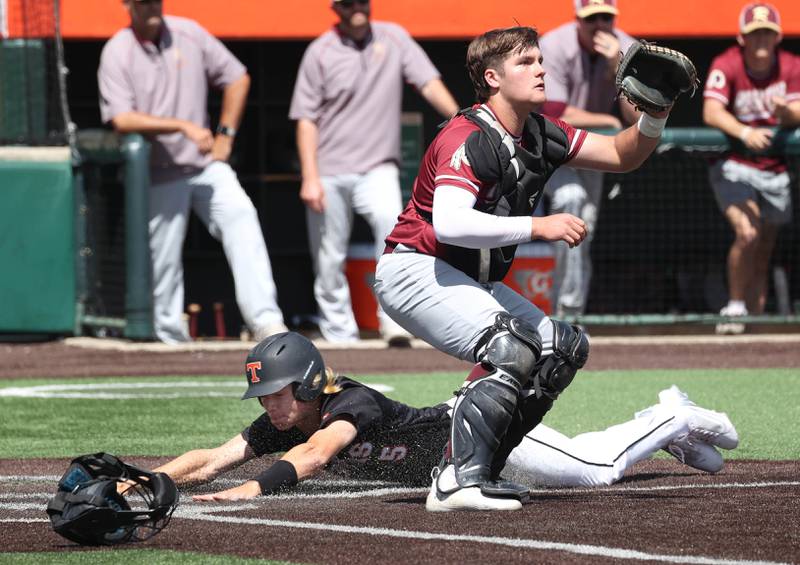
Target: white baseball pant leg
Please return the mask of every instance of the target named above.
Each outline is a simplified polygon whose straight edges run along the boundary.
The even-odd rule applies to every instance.
[[[183,243],[187,229],[191,195],[190,177],[183,177],[172,181],[150,185],[148,192],[149,220],[148,226],[153,285],[154,331],[157,339],[165,343],[174,344],[189,341],[190,337],[183,321],[184,297],[182,254]]]
[[[608,428],[602,431],[580,434],[571,439],[559,432],[542,424],[533,429],[510,454],[503,472],[505,478],[528,486],[579,487],[607,486],[619,481],[627,470],[638,462],[650,458],[653,454],[667,446],[672,440],[689,431],[688,421],[657,405],[649,414]]]
[[[212,236],[221,242],[234,279],[237,304],[245,322],[252,332],[256,333],[261,329],[283,323],[283,316],[277,302],[277,294],[269,257],[256,209],[238,180],[236,174],[227,162],[212,162],[202,173],[192,179],[192,206]]]
[[[379,260],[376,273],[375,290],[383,310],[409,332],[444,352],[461,359],[474,362],[473,350],[486,329],[494,324],[497,312],[505,311],[528,322],[538,329],[543,341],[543,350],[552,350],[552,325],[549,318],[531,302],[501,283],[482,285],[449,264],[432,256],[404,250],[400,245],[393,253],[384,255]]]
[[[352,174],[321,177],[327,206],[321,215],[307,208],[307,221],[311,251],[316,276],[314,290],[320,316],[320,331],[325,339],[332,342],[346,342],[359,340],[358,328],[352,309],[351,296],[344,270],[352,227],[354,211],[364,216],[371,227],[375,240],[376,259],[383,251],[385,238],[393,227],[402,208],[397,166],[387,162],[362,175]],[[379,309],[379,317],[382,327],[388,318]]]
[[[555,263],[552,294],[555,314],[557,318],[580,315],[584,313],[589,293],[592,270],[590,250],[598,215],[603,186],[603,172],[573,169],[569,167],[562,167],[557,170],[547,183],[546,189],[550,196],[550,213],[569,213],[581,218],[586,222],[588,234],[585,240],[574,249],[564,242],[557,242],[553,244]]]
[[[215,161],[197,175],[151,186],[149,193],[149,211],[150,249],[153,269],[154,317],[155,332],[158,339],[166,343],[178,343],[190,340],[183,322],[184,296],[182,249],[188,223],[190,205],[215,238],[220,240],[233,274],[238,305],[245,321],[252,330],[280,322],[283,318],[276,300],[276,292],[266,248],[255,208],[228,164]]]
[[[352,186],[356,183],[358,175],[321,176],[321,181],[325,195],[325,208],[322,214],[305,207],[312,262],[315,274],[314,293],[320,317],[319,328],[322,335],[326,340],[333,342],[351,342],[359,339],[358,329],[352,309],[350,293],[344,269],[353,220],[353,214],[350,197]]]
[[[363,176],[359,180],[353,188],[352,201],[355,212],[363,216],[371,228],[374,240],[376,265],[385,250],[385,240],[394,227],[402,210],[402,199],[398,167],[393,163],[385,163],[373,169]],[[403,332],[400,326],[386,314],[378,303],[377,313],[381,334],[390,336],[399,334]]]

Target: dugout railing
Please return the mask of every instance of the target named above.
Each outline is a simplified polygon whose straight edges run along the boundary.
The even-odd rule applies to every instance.
[[[83,130],[77,136],[78,161],[75,165],[76,256],[76,335],[116,336],[139,340],[153,339],[152,284],[148,237],[148,213],[147,190],[149,183],[149,145],[140,134],[121,136],[106,130]]]
[[[725,320],[717,313],[726,299],[726,255],[733,236],[715,202],[707,177],[709,163],[730,147],[728,139],[717,131],[704,128],[668,128],[656,153],[637,171],[623,175],[607,174],[600,214],[592,245],[594,271],[587,314],[571,320],[591,326],[660,326],[664,332],[687,325],[709,326]],[[76,333],[90,333],[138,339],[152,339],[152,312],[149,253],[147,242],[146,198],[148,145],[140,136],[119,137],[105,130],[79,132],[78,144],[82,162],[76,169],[78,253],[78,309]],[[773,258],[772,279],[778,283],[771,289],[767,315],[746,317],[743,322],[758,326],[800,324],[800,232],[795,221],[781,230]],[[797,183],[800,160],[800,130],[777,132],[773,150],[787,154],[791,169],[795,218],[798,213]],[[274,230],[293,240],[291,229],[302,229],[303,217],[286,217],[285,211],[257,204],[265,225],[282,227]],[[269,242],[271,253],[280,251],[288,242],[273,238]],[[278,288],[280,295],[299,291],[298,286]],[[288,316],[308,313],[284,312]]]
[[[626,326],[711,325],[726,321],[718,312],[727,300],[726,259],[734,235],[717,206],[708,179],[708,167],[735,143],[717,130],[706,128],[667,128],[656,152],[639,170],[625,174],[606,174],[604,182],[604,192],[592,246],[593,277],[586,314],[573,320],[589,326]],[[758,326],[800,324],[800,229],[794,220],[780,230],[770,269],[770,290],[766,315],[744,317],[741,322]],[[798,173],[800,169],[800,130],[776,130],[771,152],[787,155],[790,169],[794,218],[798,218]]]

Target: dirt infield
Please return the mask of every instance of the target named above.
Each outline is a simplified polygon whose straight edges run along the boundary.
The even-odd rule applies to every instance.
[[[406,489],[387,483],[351,484],[331,474],[301,485],[300,492],[239,503],[208,505],[193,502],[187,490],[170,526],[142,547],[337,565],[403,563],[437,564],[446,563],[605,563],[653,561],[706,564],[800,562],[800,461],[730,461],[718,475],[702,474],[671,459],[656,459],[635,466],[619,484],[607,488],[534,491],[533,501],[518,512],[501,516],[491,513],[432,514],[424,510],[425,489]],[[216,350],[162,351],[123,346],[116,348],[79,346],[63,341],[35,344],[0,344],[0,378],[211,374],[239,375],[247,344]],[[588,369],[771,367],[800,367],[800,339],[691,340],[659,339],[594,340]],[[68,461],[67,460],[0,460],[0,551],[93,551],[70,544],[52,532],[43,509]],[[410,350],[375,348],[355,350],[323,350],[326,362],[340,372],[357,375],[383,372],[464,371],[469,366],[426,347]],[[246,465],[225,481],[237,481],[256,473]],[[156,459],[131,458],[130,462],[150,468],[161,461]],[[224,488],[232,483],[220,481],[204,490]]]
[[[706,475],[661,458],[640,465],[620,483],[609,488],[535,491],[533,500],[519,512],[500,516],[490,513],[434,514],[424,511],[424,489],[397,489],[391,485],[342,486],[329,475],[307,486],[303,493],[258,499],[252,502],[208,505],[192,502],[186,492],[171,524],[159,535],[145,543],[146,547],[337,565],[403,563],[594,563],[663,561],[699,563],[788,562],[797,561],[800,538],[796,525],[800,519],[800,462],[731,462],[718,475]],[[64,471],[67,461],[0,461],[0,515],[5,520],[20,520],[3,524],[3,548],[9,551],[84,551],[53,533],[42,509],[55,486],[54,477]],[[153,465],[157,460],[133,460],[136,464]]]
[[[96,348],[90,344],[74,345],[66,340],[45,343],[21,344],[0,343],[0,378],[39,378],[97,376],[188,375],[240,375],[249,344],[243,343],[229,343],[225,349],[214,349],[216,344],[210,342],[207,349],[172,350],[168,347],[150,347],[122,343],[117,349],[104,346],[102,340],[96,340]],[[697,337],[680,339],[668,336],[660,338],[596,338],[592,340],[592,350],[586,370],[673,368],[800,367],[800,336],[747,337],[722,339]],[[385,372],[420,372],[469,370],[468,364],[427,347],[403,349],[381,347],[358,349],[322,349],[326,363],[338,372],[355,376]]]

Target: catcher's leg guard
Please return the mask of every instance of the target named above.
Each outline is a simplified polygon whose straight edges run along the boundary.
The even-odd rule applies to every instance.
[[[506,463],[508,457],[515,447],[517,447],[527,433],[537,426],[553,405],[553,400],[547,397],[537,398],[532,391],[523,391],[512,421],[495,454],[492,462],[491,475],[493,480],[497,482]]]
[[[578,370],[583,367],[588,359],[589,351],[589,341],[584,332],[579,328],[558,320],[552,320],[553,326],[553,354],[542,356],[536,365],[533,375],[533,387],[537,397],[545,396],[554,400],[571,383]]]
[[[532,383],[533,391],[524,390],[506,434],[495,453],[492,463],[492,478],[497,479],[505,465],[508,455],[521,442],[525,435],[541,422],[544,416],[551,407],[555,398],[570,384],[578,370],[584,366],[588,358],[589,346],[587,337],[581,329],[553,319],[553,354],[542,356],[534,369]]]
[[[455,469],[455,477],[458,487],[465,487],[486,485],[491,479],[491,467],[494,455],[507,431],[515,413],[520,392],[529,379],[541,353],[541,341],[537,330],[522,320],[514,318],[506,313],[499,313],[495,325],[490,328],[479,343],[480,364],[476,365],[456,400],[452,417],[450,445],[450,461]]]

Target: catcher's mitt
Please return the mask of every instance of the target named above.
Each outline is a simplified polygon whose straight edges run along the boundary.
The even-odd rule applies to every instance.
[[[637,41],[628,49],[619,66],[616,76],[616,86],[620,94],[639,110],[647,112],[659,112],[668,109],[675,101],[680,94],[691,91],[692,96],[699,84],[696,68],[690,59],[680,52],[650,43]]]

